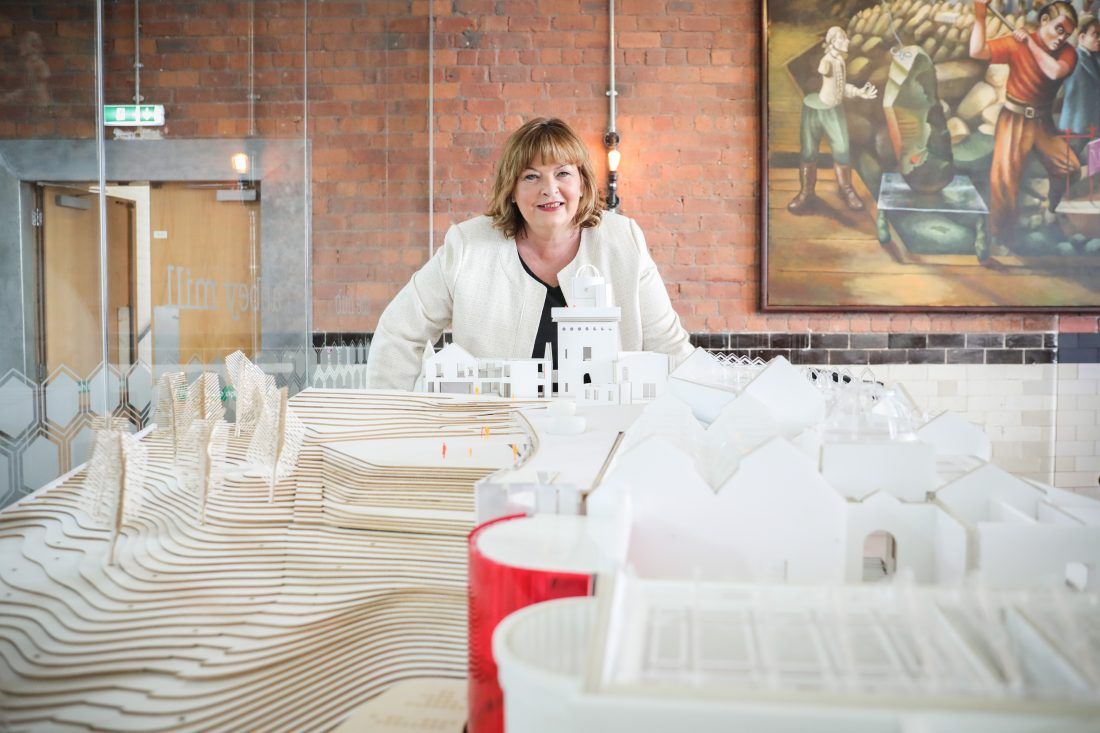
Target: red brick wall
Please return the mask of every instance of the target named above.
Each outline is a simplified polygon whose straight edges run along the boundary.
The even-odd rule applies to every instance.
[[[267,137],[298,137],[306,130],[313,144],[314,328],[323,331],[371,331],[387,301],[428,256],[428,1],[436,18],[434,45],[435,243],[450,224],[482,212],[497,151],[511,130],[534,115],[561,116],[586,139],[604,178],[602,135],[607,125],[608,17],[606,0],[310,0],[306,22],[303,1],[164,0],[142,3],[142,92],[147,100],[168,105],[167,137],[236,137],[248,135],[248,30],[255,32],[255,133]],[[616,53],[623,211],[639,220],[685,325],[690,331],[951,331],[1097,331],[1097,317],[1021,315],[852,314],[768,315],[759,313],[758,166],[759,3],[751,0],[618,0]],[[49,104],[0,103],[0,137],[89,137],[94,129],[92,95],[93,3],[89,0],[11,0],[0,7],[0,46],[4,92],[18,83],[17,42],[29,29],[40,34],[51,73]],[[133,92],[133,2],[107,0],[106,7],[107,102],[129,102]],[[303,82],[308,75],[308,113],[303,120]]]

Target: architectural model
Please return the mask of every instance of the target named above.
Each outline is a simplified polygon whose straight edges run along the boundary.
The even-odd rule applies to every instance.
[[[231,426],[208,396],[222,391],[207,376],[190,385],[170,378],[159,402],[169,414],[146,434],[105,436],[93,461],[0,513],[0,722],[15,731],[43,729],[240,730],[327,730],[357,706],[404,677],[466,677],[466,542],[478,512],[511,513],[509,484],[533,495],[525,511],[578,514],[624,584],[600,582],[599,589],[625,588],[642,600],[672,582],[674,602],[637,606],[659,610],[637,618],[601,610],[607,631],[592,645],[681,629],[652,620],[710,617],[688,602],[712,590],[728,603],[714,610],[775,620],[791,595],[807,606],[806,583],[822,589],[817,637],[835,645],[843,628],[922,631],[925,626],[881,625],[890,613],[988,613],[1010,626],[986,628],[1025,645],[1004,656],[977,637],[990,667],[957,632],[954,616],[934,629],[944,658],[972,665],[955,677],[939,666],[945,690],[957,679],[989,688],[961,702],[975,711],[990,700],[1035,722],[1040,712],[1020,690],[1041,690],[1062,727],[1066,711],[1096,712],[1100,514],[1095,501],[1013,476],[989,462],[989,442],[980,429],[948,413],[928,418],[897,385],[880,385],[867,375],[801,371],[781,359],[762,365],[727,363],[699,350],[668,378],[668,391],[642,406],[534,399],[310,389],[285,400],[266,375],[240,354],[229,367],[239,419]],[[786,687],[784,657],[739,659],[737,638],[723,637],[728,648],[708,644],[698,680],[748,697],[778,699],[792,726],[810,730],[812,707]],[[753,647],[820,661],[812,638],[778,633]],[[856,690],[862,674],[909,668],[891,656],[880,667],[862,657],[857,665],[836,667],[845,690]],[[661,673],[677,675],[697,652],[662,643]],[[892,574],[914,579],[848,598],[843,587]],[[653,705],[652,725],[680,702],[627,685]],[[874,626],[827,610],[881,608]],[[1080,627],[1081,647],[1060,658],[1065,628]],[[732,689],[712,680],[712,670],[758,682]],[[868,542],[887,537],[881,565],[870,571]],[[588,418],[580,434],[550,429],[562,420]],[[926,708],[940,714],[945,701],[917,685]],[[541,691],[539,699],[561,700],[558,714],[575,713],[567,698]],[[859,715],[877,715],[847,691],[844,700]],[[891,637],[876,647],[888,655],[909,647]],[[1032,663],[1049,672],[1037,688],[1026,671]],[[652,646],[622,644],[645,658]],[[627,682],[608,677],[594,691]]]
[[[0,513],[0,728],[7,730],[329,730],[362,703],[404,677],[465,677],[466,651],[465,537],[474,526],[473,483],[515,461],[512,447],[532,442],[512,402],[312,389],[285,401],[253,387],[239,434],[213,411],[192,421],[178,458],[170,428],[121,438],[148,454],[143,482],[128,455],[125,507],[114,564],[109,564],[113,532],[114,485],[99,478],[120,476],[119,437],[103,443],[96,460]],[[275,434],[280,416],[285,421],[281,451],[272,440],[253,446],[252,458],[278,459],[274,489],[265,463],[248,460],[256,429]],[[176,384],[180,404],[210,386]],[[301,447],[293,453],[290,423],[301,421]],[[208,432],[206,468],[193,461]],[[234,365],[262,386],[251,364],[241,360]],[[443,440],[451,447],[445,459],[439,455]],[[236,382],[237,395],[251,393]]]
[[[549,398],[552,393],[551,383],[552,361],[548,345],[545,356],[540,359],[524,359],[476,358],[456,343],[449,343],[437,352],[429,342],[425,347],[421,379],[424,392],[439,393],[485,395],[495,394],[507,398]]]
[[[620,352],[619,324],[622,309],[611,305],[610,287],[594,266],[586,265],[574,277],[570,307],[552,309],[553,321],[558,324],[557,352],[559,356],[559,368],[554,372],[549,345],[542,359],[477,358],[457,344],[449,343],[437,353],[430,343],[426,345],[419,382],[423,391],[430,393],[490,394],[514,398],[547,398],[554,394],[592,404],[629,404],[652,400],[664,392],[669,372],[669,357],[653,352]]]

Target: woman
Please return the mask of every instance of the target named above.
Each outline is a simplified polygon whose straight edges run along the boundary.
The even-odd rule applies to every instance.
[[[593,264],[609,282],[614,303],[621,308],[620,337],[623,351],[645,350],[666,353],[677,363],[692,352],[687,332],[682,328],[638,226],[633,220],[601,209],[601,196],[585,145],[565,123],[557,119],[537,118],[525,124],[509,137],[497,167],[487,214],[450,227],[442,247],[412,278],[382,313],[369,351],[368,386],[411,391],[419,374],[425,344],[436,342],[446,328],[451,327],[454,341],[476,357],[539,358],[556,342],[556,328],[550,317],[551,307],[568,305],[573,275],[585,265]]]

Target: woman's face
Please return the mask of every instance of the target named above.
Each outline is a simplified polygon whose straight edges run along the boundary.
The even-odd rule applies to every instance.
[[[513,192],[514,200],[526,224],[534,230],[547,230],[573,226],[583,191],[583,181],[577,166],[569,163],[533,164],[522,170]]]

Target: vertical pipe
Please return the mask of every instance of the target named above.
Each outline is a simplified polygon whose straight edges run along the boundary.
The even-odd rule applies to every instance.
[[[428,22],[429,48],[428,69],[429,73],[428,86],[428,146],[429,150],[428,165],[428,216],[429,238],[429,259],[434,255],[434,3],[428,2],[429,15]]]
[[[108,285],[107,206],[106,181],[104,107],[104,80],[103,33],[104,23],[103,0],[96,0],[95,9],[96,17],[95,40],[95,96],[97,179],[98,187],[99,237],[100,319],[101,333],[103,396],[102,413],[105,418],[109,418],[108,403],[109,370]]]
[[[140,59],[140,0],[135,0],[134,11],[134,42],[135,46],[134,55],[134,75],[135,83],[134,104],[141,104],[142,98],[140,92],[140,73],[142,66]]]
[[[304,230],[303,254],[304,260],[304,287],[305,299],[303,304],[305,312],[305,375],[304,386],[311,386],[311,372],[313,360],[309,354],[313,346],[312,335],[312,236],[311,149],[309,131],[308,78],[308,44],[309,38],[308,29],[309,17],[308,12],[309,0],[303,3],[303,152]]]
[[[255,10],[255,0],[250,0],[249,5],[248,46],[248,105],[249,127],[248,136],[256,136],[255,115],[255,71],[254,60]]]
[[[609,0],[609,89],[607,93],[609,98],[609,119],[608,132],[612,133],[616,132],[616,97],[617,95],[615,81],[615,0]]]

